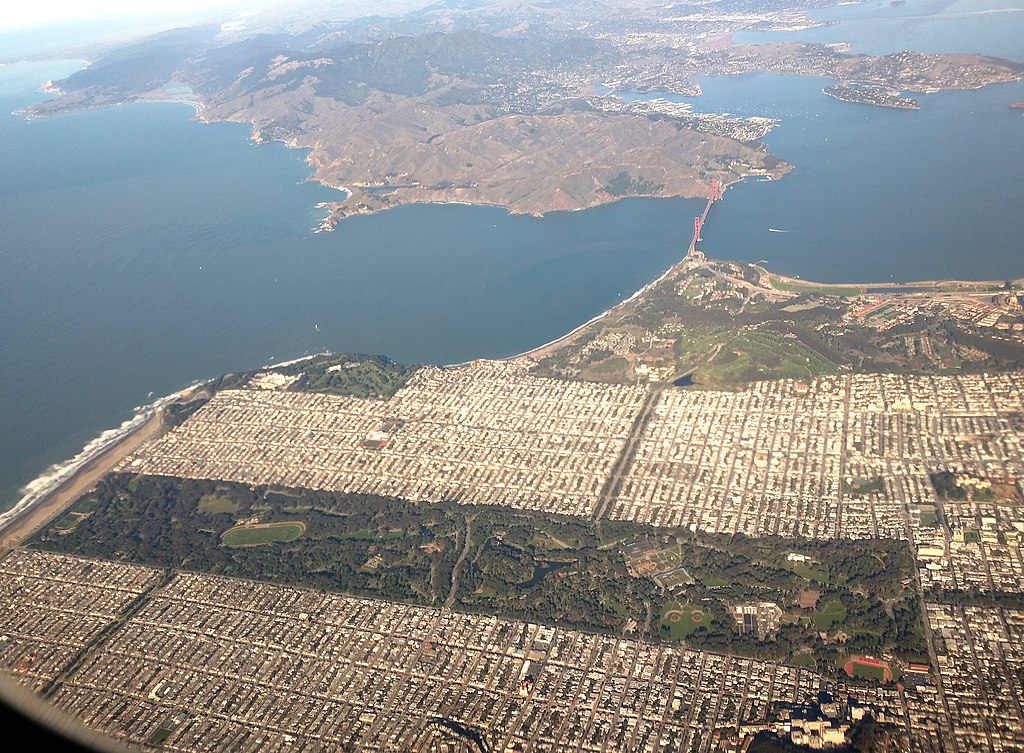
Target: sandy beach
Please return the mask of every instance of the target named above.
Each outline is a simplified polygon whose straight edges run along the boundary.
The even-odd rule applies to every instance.
[[[123,459],[143,444],[157,436],[163,429],[162,411],[154,411],[153,415],[143,424],[90,462],[44,499],[27,510],[0,533],[0,551],[4,551],[21,543],[44,525],[59,515]]]
[[[832,289],[858,288],[865,289],[891,289],[936,288],[960,291],[965,289],[986,292],[1004,285],[1005,280],[959,280],[951,279],[869,282],[856,282],[824,283],[771,271],[763,263],[753,263],[754,267],[762,270],[772,278],[791,285],[811,288]],[[1015,287],[1024,283],[1024,278],[1017,278],[1009,280]]]

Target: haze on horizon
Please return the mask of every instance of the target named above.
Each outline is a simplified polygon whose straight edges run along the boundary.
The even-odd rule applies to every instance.
[[[222,31],[237,33],[269,33],[296,25],[303,27],[321,18],[350,19],[371,15],[398,15],[431,4],[432,0],[320,0],[312,2],[269,0],[159,0],[154,4],[140,5],[129,0],[100,0],[85,7],[70,0],[57,0],[40,6],[25,4],[0,15],[0,64],[45,57],[89,57],[97,47],[157,33],[173,28],[208,23],[222,23]]]
[[[184,24],[220,18],[227,14],[236,13],[243,17],[257,16],[269,11],[284,17],[307,16],[330,16],[348,18],[385,13],[401,13],[430,4],[432,0],[322,0],[311,2],[297,2],[291,0],[159,0],[153,3],[140,4],[131,0],[99,0],[85,5],[69,0],[54,0],[39,6],[28,4],[13,6],[0,15],[0,34],[64,27],[85,23],[93,24],[111,22],[122,24],[126,22]]]
[[[62,26],[85,21],[93,22],[111,20],[133,19],[153,21],[165,18],[177,22],[184,18],[195,18],[206,17],[227,11],[253,10],[271,4],[250,0],[159,0],[153,3],[140,4],[131,0],[101,0],[86,5],[68,0],[57,0],[40,5],[30,4],[13,4],[0,15],[0,31],[5,32],[36,29],[42,27]]]

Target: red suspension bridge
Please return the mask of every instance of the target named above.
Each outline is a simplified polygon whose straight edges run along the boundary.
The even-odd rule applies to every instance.
[[[722,188],[717,179],[711,181],[711,189],[709,198],[702,214],[694,218],[694,229],[692,239],[689,247],[688,254],[691,255],[699,253],[696,249],[697,242],[701,241],[701,231],[706,220],[712,204],[721,197]]]

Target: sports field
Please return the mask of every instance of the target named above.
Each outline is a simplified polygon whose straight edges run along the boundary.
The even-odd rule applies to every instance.
[[[844,664],[844,670],[849,677],[856,677],[873,680],[882,683],[892,682],[893,678],[892,670],[887,663],[870,657],[853,657]]]
[[[255,546],[277,542],[288,542],[294,540],[303,534],[307,528],[303,522],[282,522],[280,523],[273,523],[237,526],[226,531],[222,536],[222,545],[230,547],[236,547]]]
[[[671,637],[676,640],[680,640],[689,636],[702,626],[707,624],[710,620],[710,616],[702,609],[682,602],[669,602],[665,607],[662,615],[661,624],[666,626]]]

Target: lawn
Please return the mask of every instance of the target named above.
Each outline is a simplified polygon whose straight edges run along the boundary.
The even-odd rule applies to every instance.
[[[853,478],[848,485],[844,480],[843,485],[844,491],[851,493],[866,495],[872,492],[884,492],[884,481],[882,477],[876,477],[871,479]]]
[[[207,514],[229,513],[234,514],[238,512],[239,504],[229,497],[212,494],[205,494],[200,499],[198,509],[200,513]]]
[[[708,384],[727,384],[765,378],[796,378],[835,373],[838,367],[796,338],[765,330],[741,330],[727,337],[723,346],[714,358],[699,369],[698,373],[701,381]]]
[[[75,527],[83,518],[83,516],[74,512],[71,512],[66,514],[54,523],[55,528],[62,531],[66,531]]]
[[[916,507],[919,511],[921,527],[935,527],[938,523],[938,516],[936,507],[931,505],[920,505]]]
[[[670,637],[675,640],[680,640],[684,639],[692,634],[703,625],[707,625],[710,621],[710,616],[701,608],[692,606],[683,602],[670,602],[665,605],[660,624],[667,626]]]
[[[625,370],[629,368],[629,362],[624,357],[614,356],[603,361],[591,367],[592,371],[599,374],[610,374]]]
[[[82,513],[91,512],[97,508],[98,500],[95,496],[91,495],[82,499],[74,506],[73,511]]]
[[[277,542],[289,542],[301,536],[305,531],[306,527],[304,523],[273,523],[234,527],[225,532],[222,537],[222,544],[229,547],[236,547],[255,546]]]
[[[832,600],[821,605],[814,614],[814,618],[815,627],[820,631],[827,631],[832,629],[836,624],[840,624],[844,622],[847,614],[845,606],[839,600]]]
[[[160,746],[174,731],[161,726],[151,735],[147,743],[152,746]]]
[[[790,569],[799,576],[808,580],[813,580],[824,585],[828,585],[828,571],[824,566],[818,565],[813,565],[803,562],[795,562],[790,564]]]
[[[700,580],[704,585],[710,588],[714,588],[726,586],[730,584],[729,580],[716,575],[707,575],[700,577]]]
[[[546,550],[554,550],[572,548],[567,546],[563,546],[562,543],[557,542],[548,534],[544,532],[536,532],[528,544],[534,547]]]
[[[813,656],[809,654],[800,654],[791,657],[789,664],[793,666],[808,668],[813,670],[817,670],[817,664]]]

